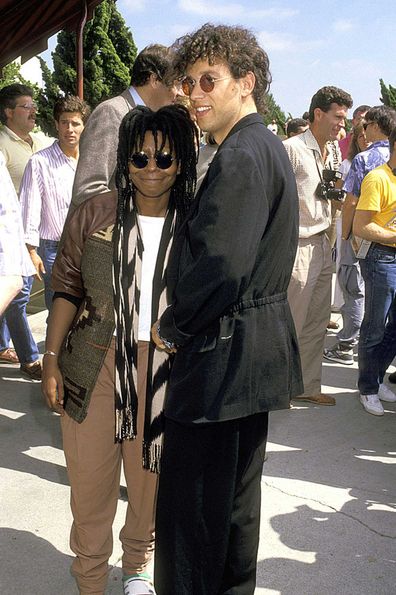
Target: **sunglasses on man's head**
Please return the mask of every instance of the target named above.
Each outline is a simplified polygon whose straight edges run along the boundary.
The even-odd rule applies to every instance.
[[[171,154],[160,151],[157,151],[154,156],[154,159],[158,168],[164,170],[170,168],[174,160],[174,158]],[[133,153],[129,159],[133,166],[139,169],[143,169],[148,165],[150,158],[144,151]]]
[[[208,74],[203,74],[198,81],[199,84],[202,91],[206,93],[209,93],[213,91],[215,86],[215,82],[226,80],[232,78],[231,76],[219,78],[215,78]],[[189,76],[186,76],[181,82],[183,93],[188,96],[190,96],[197,82],[196,80]]]

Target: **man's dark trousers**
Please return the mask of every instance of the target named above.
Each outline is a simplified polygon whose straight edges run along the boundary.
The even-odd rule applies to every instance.
[[[268,413],[260,413],[245,418],[209,424],[184,425],[167,419],[166,424],[156,523],[155,586],[158,595],[253,595],[256,582],[256,570],[260,523],[261,486],[261,476],[264,459],[268,425]],[[169,542],[161,536],[171,538]]]

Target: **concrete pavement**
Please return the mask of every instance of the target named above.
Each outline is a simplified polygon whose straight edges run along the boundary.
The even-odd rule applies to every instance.
[[[355,386],[357,365],[347,366],[324,363],[324,381],[327,391],[337,396],[336,407],[319,407],[307,404],[271,414],[268,460],[265,465],[262,481],[262,518],[256,595],[271,594],[294,595],[390,595],[396,592],[396,446],[395,442],[396,404],[385,404],[386,415],[378,417],[367,414],[359,403]],[[22,378],[17,366],[0,365],[0,595],[77,595],[78,591],[69,572],[71,557],[68,540],[71,521],[68,484],[60,437],[59,418],[44,407],[39,384]],[[108,594],[121,595],[122,589],[119,561],[121,554],[118,536],[126,509],[125,492],[122,488],[114,529],[115,540]],[[43,345],[46,312],[39,312],[28,318],[41,349]],[[331,345],[335,338],[328,335],[327,344]]]

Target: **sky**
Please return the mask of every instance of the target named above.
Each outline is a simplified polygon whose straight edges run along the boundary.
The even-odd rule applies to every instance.
[[[396,0],[332,0],[282,0],[278,1],[246,0],[118,0],[117,6],[132,32],[138,50],[153,42],[169,45],[178,37],[193,31],[206,22],[217,24],[240,25],[248,28],[254,33],[269,56],[272,79],[271,92],[283,111],[299,118],[308,108],[311,97],[323,85],[334,85],[340,87],[352,95],[355,107],[361,104],[380,105],[380,88],[379,79],[383,78],[386,84],[396,86],[396,37],[395,33],[396,13]],[[51,65],[50,50],[55,48],[56,38],[52,38],[43,58]]]

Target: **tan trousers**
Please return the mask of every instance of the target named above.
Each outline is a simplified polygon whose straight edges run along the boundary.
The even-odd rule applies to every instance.
[[[128,505],[125,524],[120,533],[123,550],[122,566],[124,574],[133,574],[144,571],[152,557],[154,549],[154,523],[158,476],[142,468],[142,449],[146,376],[148,357],[148,342],[139,342],[138,363],[138,434],[135,440],[115,444],[114,382],[115,350],[114,339],[107,354],[92,395],[86,419],[79,425],[66,414],[62,419],[63,442],[71,491],[71,507],[74,521],[71,529],[70,546],[76,557],[72,564],[72,572],[77,581],[81,595],[103,595],[107,584],[108,562],[113,546],[112,526],[119,496],[121,460],[124,466],[128,492]]]
[[[305,239],[300,239],[288,291],[289,302],[296,329],[300,352],[304,385],[304,396],[312,396],[321,392],[321,381],[322,359],[327,324],[330,318],[332,265],[330,245],[325,233]]]

